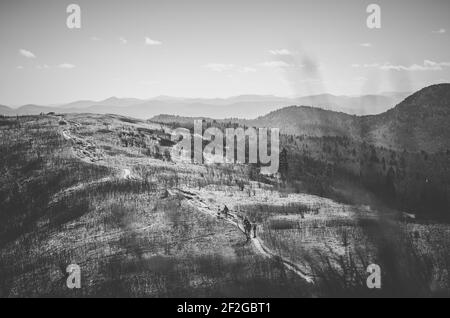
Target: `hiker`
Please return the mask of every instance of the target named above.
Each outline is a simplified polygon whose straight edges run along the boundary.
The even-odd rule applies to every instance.
[[[253,223],[253,238],[256,238],[257,224],[255,223]]]
[[[249,239],[251,234],[251,224],[247,218],[245,218],[244,221],[244,230],[247,237],[247,239]]]
[[[225,204],[223,211],[222,211],[224,214],[226,219],[228,216],[228,214],[229,210],[227,206]]]

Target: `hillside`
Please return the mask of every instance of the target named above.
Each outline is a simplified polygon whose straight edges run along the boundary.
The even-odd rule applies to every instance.
[[[377,116],[369,116],[361,118],[361,126],[365,134],[365,139],[370,142],[387,147],[392,148],[400,149],[404,148],[410,151],[419,151],[423,150],[428,152],[447,151],[450,147],[450,84],[441,84],[425,88],[408,97],[401,103],[394,108],[384,113]]]
[[[367,296],[398,295],[434,295],[448,292],[448,269],[443,265],[450,255],[446,243],[450,236],[450,227],[444,224],[404,223],[400,212],[380,210],[366,203],[334,201],[315,191],[313,196],[307,189],[324,183],[337,186],[327,178],[329,167],[303,158],[314,149],[312,144],[304,154],[291,153],[302,165],[290,164],[291,178],[297,178],[296,172],[303,172],[299,179],[292,180],[300,187],[292,192],[291,185],[259,174],[258,167],[243,165],[202,165],[172,160],[168,138],[171,131],[169,127],[131,118],[113,115],[67,114],[0,118],[1,181],[0,186],[0,297],[72,296],[221,297],[290,297],[361,295]],[[382,291],[366,289],[366,264],[375,259],[386,274]],[[76,263],[80,266],[82,274],[82,289],[72,291],[66,287],[66,266]],[[242,225],[245,217],[257,226],[256,235],[249,235]],[[226,204],[229,213],[219,213]],[[396,262],[392,262],[388,255],[396,255]],[[298,148],[298,143],[290,142],[291,147]],[[406,275],[402,268],[412,269]],[[414,235],[414,242],[406,239]],[[331,156],[334,152],[323,151]],[[342,115],[343,122],[349,118]]]
[[[43,116],[0,118],[0,167],[2,171],[0,189],[0,297],[65,296],[102,296],[193,297],[306,296],[309,288],[304,280],[292,271],[285,270],[279,258],[257,250],[252,242],[248,241],[237,223],[239,219],[235,216],[233,222],[216,217],[217,209],[213,201],[208,201],[211,206],[205,209],[203,199],[194,201],[186,189],[195,184],[198,188],[236,188],[236,180],[243,180],[245,188],[252,188],[245,166],[235,169],[171,163],[160,127],[138,120],[119,116],[85,115]],[[82,286],[81,290],[70,290],[65,285],[67,265],[75,263],[82,267]]]
[[[313,107],[303,106],[290,106],[277,110],[273,111],[263,116],[251,120],[239,119],[235,117],[223,119],[214,119],[210,117],[179,116],[163,114],[152,117],[149,121],[167,124],[181,124],[184,126],[193,126],[193,120],[202,119],[208,122],[215,122],[223,124],[237,124],[249,127],[267,127],[280,128],[280,133],[291,135],[304,135],[320,137],[325,136],[345,136],[357,138],[360,134],[360,128],[358,124],[358,117],[342,113],[335,112]]]
[[[269,113],[253,120],[233,119],[217,120],[223,123],[236,123],[247,126],[280,128],[280,133],[289,135],[320,137],[328,136],[335,137],[347,137],[357,141],[363,141],[376,146],[415,152],[422,151],[432,152],[447,151],[450,147],[450,128],[448,124],[450,117],[450,84],[441,84],[425,88],[410,96],[392,109],[379,115],[363,116],[356,116],[312,107],[300,106],[290,106]],[[185,123],[189,122],[189,117],[182,117],[165,115],[155,117],[150,120],[165,123],[171,123],[176,122]]]
[[[379,146],[401,150],[436,152],[450,150],[450,127],[448,123],[450,119],[450,84],[441,84],[425,88],[408,97],[402,102],[392,109],[379,115],[365,116],[360,117],[308,107],[289,107],[273,112],[254,120],[240,122],[253,126],[280,127],[281,133],[296,135],[321,136],[345,136],[357,140],[361,140]]]
[[[11,109],[9,107],[2,105],[0,105],[0,115],[8,116],[11,115]]]
[[[358,118],[347,114],[324,110],[319,108],[300,106],[292,106],[275,111],[254,120],[244,121],[240,122],[248,126],[267,127],[279,127],[281,133],[286,134],[315,136],[319,137],[326,136],[344,136],[357,137],[359,133]]]
[[[344,199],[363,203],[366,197],[377,196],[377,200],[390,207],[407,211],[425,218],[450,219],[448,212],[450,190],[448,186],[450,179],[449,167],[450,131],[448,123],[450,116],[449,100],[450,84],[442,84],[425,88],[407,98],[393,109],[380,115],[360,117],[308,107],[291,106],[273,112],[253,120],[226,119],[222,120],[202,119],[223,129],[236,126],[279,127],[281,134],[281,144],[288,152],[284,174],[293,191],[306,191],[329,197],[346,193]],[[175,127],[179,126],[191,128],[195,118],[164,115],[151,119]],[[350,189],[339,189],[342,179],[351,178]],[[354,195],[355,188],[367,187],[364,195]]]

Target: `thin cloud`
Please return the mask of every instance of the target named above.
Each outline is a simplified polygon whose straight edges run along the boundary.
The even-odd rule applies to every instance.
[[[213,63],[210,63],[203,66],[205,67],[212,71],[217,72],[222,72],[232,70],[235,66],[232,64]]]
[[[259,64],[262,66],[272,68],[279,68],[288,67],[291,65],[283,61],[279,60],[277,61],[267,61]]]
[[[66,69],[72,69],[76,67],[75,65],[68,63],[63,63],[61,65],[60,63],[57,67],[59,68]]]
[[[384,64],[377,63],[373,63],[367,64],[369,63],[363,64],[358,64],[357,63],[350,65],[354,68],[378,68]]]
[[[446,29],[442,28],[441,29],[432,31],[432,33],[437,34],[444,34],[446,33]]]
[[[145,40],[145,44],[148,45],[153,46],[162,45],[162,42],[158,41],[159,40],[154,40],[148,37],[146,37]]]
[[[372,43],[361,43],[360,46],[363,47],[369,48],[373,46]]]
[[[294,55],[294,53],[287,49],[280,49],[276,50],[270,50],[269,53],[276,56],[289,56]]]
[[[436,62],[429,60],[424,60],[423,64],[413,64],[408,66],[402,65],[395,65],[390,63],[386,63],[380,64],[381,63],[363,64],[352,64],[352,67],[359,68],[376,68],[382,70],[406,71],[441,71],[445,68],[450,66],[450,62]]]
[[[127,39],[123,38],[125,37],[120,37],[119,40],[123,45],[124,43],[124,45],[128,43]]]
[[[99,38],[95,36],[91,36],[90,39],[90,40],[95,41],[100,41],[100,38]]]
[[[41,65],[37,65],[36,68],[39,69],[48,69],[49,67],[49,65],[45,64]]]
[[[245,73],[252,73],[258,71],[254,68],[250,67],[244,67],[240,69],[240,72]]]
[[[24,69],[25,68],[21,65],[18,65],[16,68],[20,70]]]
[[[32,59],[36,58],[36,55],[30,51],[24,49],[20,49],[19,52],[19,54],[27,58],[34,58]]]

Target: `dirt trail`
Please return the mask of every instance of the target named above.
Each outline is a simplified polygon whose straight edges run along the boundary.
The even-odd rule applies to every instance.
[[[55,194],[50,202],[50,205],[55,203],[61,199],[61,198],[70,194],[74,192],[76,192],[88,187],[107,182],[113,179],[111,178],[113,177],[107,177],[89,182],[80,183],[76,185],[62,190]]]
[[[100,161],[104,158],[104,154],[101,150],[92,140],[74,135],[70,130],[70,126],[61,131],[63,137],[67,140],[72,141],[73,145],[72,148],[77,157],[84,161],[91,162],[96,162]],[[66,125],[70,125],[70,124],[66,122]]]
[[[281,261],[285,267],[297,274],[300,277],[309,283],[314,283],[313,277],[300,268],[300,266],[292,262],[286,258],[276,254],[272,251],[257,237],[255,238],[250,234],[249,239],[259,254],[267,258],[275,259]],[[201,197],[194,193],[177,189],[173,189],[168,192],[172,195],[179,194],[187,200],[187,202],[200,211],[210,216],[217,217],[217,211],[215,211],[208,206]],[[229,212],[227,217],[221,216],[221,219],[239,229],[242,233],[246,234],[242,223],[239,217],[235,213]]]
[[[89,150],[90,154],[87,155],[91,161],[98,161],[98,149],[94,143],[82,138],[74,135],[69,131],[70,123],[65,121],[69,127],[61,131],[63,137],[67,140],[73,141],[75,145],[81,145],[84,149],[83,155],[79,155],[83,153],[79,151],[74,151],[75,156],[84,161],[86,158],[85,154],[87,154],[86,150]],[[108,182],[118,177],[114,176],[109,176],[104,178],[88,182],[83,182],[68,188],[62,190],[55,194],[49,204],[51,205],[56,203],[58,201],[63,197],[68,195],[74,192],[99,184]],[[131,180],[136,178],[132,174],[131,170],[127,168],[121,168],[120,177],[122,179]],[[61,116],[59,120],[64,120]],[[93,160],[93,159],[97,157],[97,160]]]
[[[58,201],[65,196],[70,195],[71,193],[79,191],[89,187],[108,182],[113,180],[117,178],[118,177],[110,176],[108,177],[107,177],[92,181],[88,182],[83,182],[67,188],[60,191],[54,195],[53,195],[52,199],[49,204],[51,205],[56,203]],[[131,180],[135,178],[131,175],[131,170],[127,168],[123,168],[121,174],[121,179],[124,179]]]

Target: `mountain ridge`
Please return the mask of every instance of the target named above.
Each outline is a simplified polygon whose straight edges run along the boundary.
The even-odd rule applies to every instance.
[[[217,121],[229,121],[248,126],[263,127],[280,127],[280,131],[285,134],[296,135],[306,135],[319,137],[328,136],[343,136],[388,148],[430,152],[447,151],[450,147],[450,127],[447,122],[450,117],[450,84],[436,84],[422,89],[408,96],[394,107],[382,113],[374,115],[356,115],[336,110],[330,110],[314,106],[297,106],[289,105],[281,108],[274,104],[269,104],[265,102],[239,102],[225,106],[197,103],[191,103],[187,108],[180,110],[179,103],[171,101],[154,100],[131,106],[110,106],[122,100],[114,97],[104,100],[111,105],[104,105],[100,104],[84,108],[62,108],[29,104],[16,109],[12,109],[6,106],[0,106],[0,115],[29,115],[52,112],[82,113],[113,113],[126,116],[140,118],[150,118],[154,121],[168,122],[187,121],[193,118],[224,118]],[[265,114],[252,119],[242,119],[241,112],[244,108],[246,112],[255,113],[260,112],[264,109],[270,109]],[[325,96],[330,95],[315,95],[307,98],[312,99]],[[253,95],[243,95],[242,101]],[[164,118],[155,114],[167,114]],[[212,115],[211,108],[216,108]],[[135,102],[136,98],[127,100]],[[178,112],[177,116],[169,114]]]
[[[294,105],[307,105],[335,111],[340,111],[352,114],[363,115],[380,113],[395,105],[403,99],[402,92],[394,97],[379,95],[345,96],[337,96],[329,94],[325,94],[291,98],[281,97],[270,95],[242,95],[225,98],[174,98],[167,96],[161,96],[150,99],[122,98],[111,97],[101,101],[81,100],[55,106],[43,105],[32,108],[23,106],[16,108],[2,109],[3,114],[17,115],[36,114],[50,111],[64,113],[90,112],[95,113],[112,113],[144,119],[152,117],[162,113],[170,113],[174,115],[195,116],[203,116],[219,118],[237,117],[247,119],[252,119],[284,107]],[[47,107],[53,107],[49,111]]]
[[[359,116],[307,106],[291,106],[282,108],[251,120],[239,119],[225,119],[221,122],[230,121],[241,125],[259,127],[279,127],[281,132],[290,135],[304,135],[320,137],[329,136],[342,136],[383,147],[417,152],[422,151],[432,152],[447,151],[450,147],[450,127],[447,122],[450,117],[450,84],[438,84],[424,88],[409,96],[393,108],[383,113],[377,115]],[[181,118],[166,116],[155,117],[151,120],[158,121],[173,122]],[[187,117],[182,119],[187,122]]]

